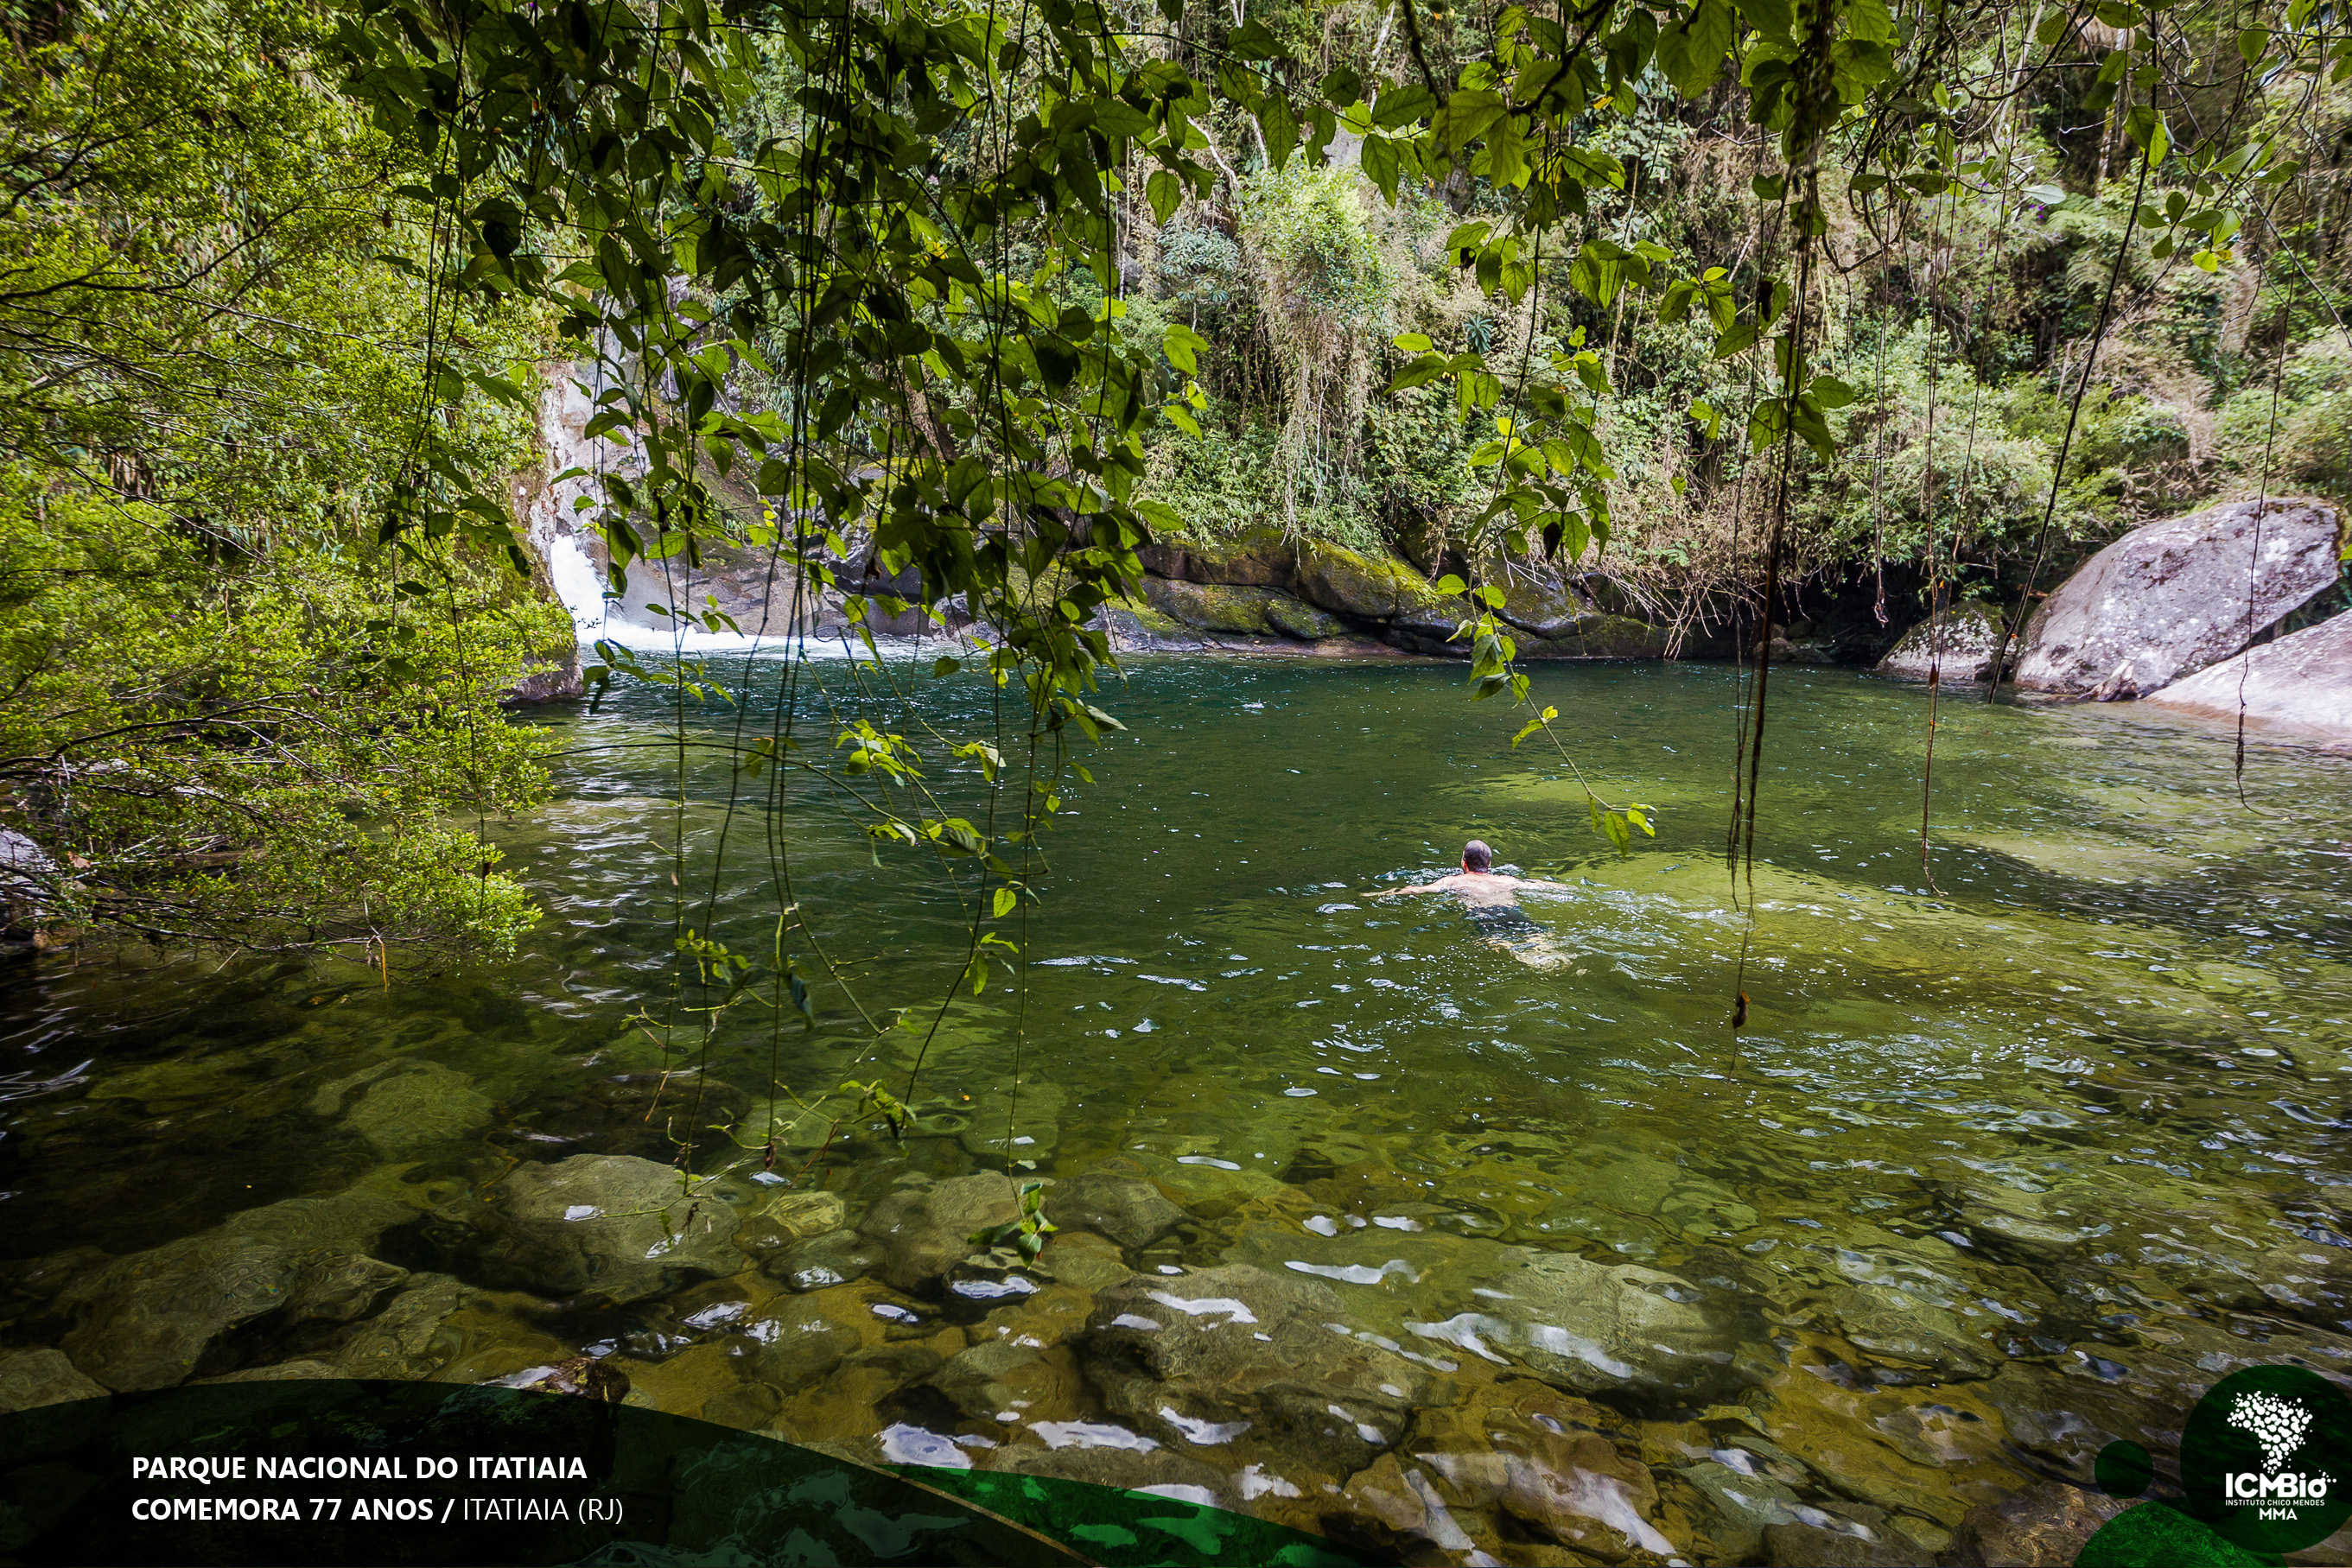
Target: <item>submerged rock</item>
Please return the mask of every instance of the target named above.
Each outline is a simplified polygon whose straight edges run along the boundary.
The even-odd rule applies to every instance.
[[[1933,672],[1940,680],[1971,682],[1987,679],[2000,640],[2004,618],[1998,607],[1965,600],[1913,626],[1874,666],[1878,674],[1927,680]]]
[[[2234,721],[2242,708],[2250,726],[2352,741],[2352,613],[2345,613],[2247,652],[2155,693],[2146,699],[2154,706],[2169,711]]]
[[[883,1257],[883,1249],[848,1230],[828,1233],[786,1248],[766,1259],[762,1266],[769,1274],[797,1292],[823,1290],[866,1277]]]
[[[457,1351],[462,1336],[448,1331],[448,1320],[467,1308],[478,1292],[447,1274],[408,1275],[403,1288],[373,1315],[353,1325],[335,1348],[331,1359],[338,1376],[423,1380],[438,1372]]]
[[[1852,1532],[1801,1523],[1769,1523],[1761,1530],[1764,1559],[1770,1568],[1914,1568],[1922,1555],[1915,1548],[1885,1541],[1865,1540]]]
[[[2229,504],[2136,529],[2099,551],[2037,609],[2026,622],[2013,673],[2020,686],[2107,700],[2148,695],[2240,651],[2252,633],[2271,625],[2336,582],[2340,519],[2334,507],[2316,501],[2275,500]]]
[[[193,1381],[192,1387],[255,1383],[329,1380],[348,1376],[335,1363],[306,1358],[287,1362],[245,1368]]]
[[[1887,1284],[1838,1286],[1828,1293],[1826,1304],[1848,1341],[1866,1355],[1883,1382],[1979,1379],[1990,1376],[1997,1355],[1953,1313]]]
[[[204,1354],[222,1334],[285,1305],[300,1267],[299,1258],[286,1251],[252,1249],[224,1241],[215,1233],[173,1243],[121,1260],[98,1286],[88,1319],[63,1340],[65,1352],[99,1381],[120,1392],[171,1387],[198,1374]]]
[[[1011,1179],[1000,1172],[986,1172],[940,1183],[935,1186],[895,1193],[875,1205],[860,1227],[860,1233],[884,1249],[877,1272],[897,1289],[920,1294],[937,1291],[946,1272],[975,1249],[969,1238],[982,1229],[1008,1223],[1019,1218],[1017,1190]]]
[[[1486,1511],[1499,1510],[1563,1546],[1614,1562],[1639,1552],[1675,1556],[1675,1546],[1655,1524],[1659,1498],[1649,1469],[1596,1429],[1605,1413],[1531,1378],[1507,1378],[1475,1390],[1463,1403],[1421,1413],[1410,1448],[1414,1458],[1442,1479],[1444,1499],[1455,1507]]]
[[[389,1194],[365,1184],[331,1197],[289,1200],[236,1215],[214,1229],[117,1260],[69,1295],[87,1303],[87,1316],[62,1342],[67,1354],[93,1378],[120,1392],[169,1387],[200,1373],[206,1353],[231,1330],[288,1306],[306,1282],[315,1286],[319,1316],[336,1311],[336,1278],[348,1289],[379,1264],[352,1255],[363,1253],[384,1229],[415,1211]]]
[[[590,1294],[617,1305],[664,1293],[691,1278],[731,1272],[742,1266],[731,1242],[739,1220],[731,1207],[714,1197],[698,1198],[682,1190],[676,1169],[631,1156],[581,1155],[552,1165],[525,1165],[515,1169],[489,1195],[503,1222],[501,1232],[484,1250],[480,1264],[493,1281],[559,1296]]]
[[[1728,1311],[1713,1297],[1677,1277],[1635,1265],[1602,1266],[1570,1253],[1498,1248],[1505,1264],[1476,1290],[1475,1305],[1443,1322],[1416,1322],[1406,1326],[1423,1338],[1455,1345],[1493,1362],[1514,1359],[1548,1382],[1585,1393],[1627,1391],[1694,1396],[1722,1393],[1736,1385],[1736,1335]]]
[[[1271,1450],[1336,1477],[1352,1473],[1400,1438],[1414,1406],[1425,1403],[1433,1380],[1422,1364],[1352,1335],[1339,1324],[1340,1297],[1319,1281],[1274,1274],[1248,1265],[1230,1265],[1176,1276],[1135,1275],[1101,1291],[1080,1352],[1089,1377],[1101,1392],[1106,1407],[1142,1433],[1178,1449]]]
[[[1350,1545],[1402,1562],[1434,1561],[1433,1554],[1467,1554],[1466,1562],[1499,1562],[1486,1548],[1494,1543],[1491,1519],[1473,1513],[1457,1514],[1426,1469],[1400,1459],[1395,1454],[1383,1454],[1350,1479],[1338,1499],[1325,1508],[1322,1522],[1332,1535]]]
[[[407,1281],[409,1271],[359,1253],[325,1256],[307,1263],[296,1275],[284,1309],[289,1323],[313,1322],[346,1323],[364,1316],[383,1294]]]
[[[1131,1445],[1115,1441],[1087,1442],[1074,1438],[1055,1447],[1042,1441],[1024,1441],[980,1452],[977,1469],[1070,1480],[1134,1491],[1145,1491],[1185,1501],[1218,1506],[1226,1505],[1225,1478],[1219,1470],[1194,1458],[1169,1451],[1146,1440]]]
[[[78,1370],[62,1352],[45,1347],[0,1353],[0,1416],[43,1406],[105,1396],[109,1389]]]
[[[364,1137],[382,1157],[393,1160],[461,1140],[489,1123],[494,1113],[491,1100],[476,1089],[470,1077],[428,1061],[419,1061],[374,1081],[344,1115],[345,1124]]]
[[[789,1192],[767,1201],[758,1211],[758,1217],[774,1226],[780,1232],[797,1239],[803,1239],[838,1230],[846,1224],[847,1204],[838,1194],[820,1191]]]
[[[1016,1085],[990,1078],[972,1084],[967,1103],[924,1119],[926,1127],[952,1128],[960,1145],[979,1162],[998,1166],[1007,1158],[1034,1161],[1049,1157],[1058,1144],[1061,1118],[1068,1092],[1059,1084],[1036,1079]]]
[[[1751,1562],[1760,1551],[1766,1528],[1798,1522],[1801,1503],[1791,1488],[1766,1475],[1747,1473],[1715,1459],[1683,1468],[1677,1472],[1707,1500],[1717,1521],[1707,1532],[1724,1561]]]
[[[1085,1227],[1127,1248],[1140,1249],[1183,1220],[1186,1213],[1150,1182],[1091,1171],[1054,1184],[1047,1196],[1049,1218],[1065,1229]]]
[[[618,1404],[626,1399],[631,1388],[629,1377],[617,1366],[596,1357],[583,1355],[558,1364],[541,1377],[522,1385],[529,1390],[578,1396],[595,1401]]]
[[[2075,1487],[2042,1483],[2026,1489],[1998,1503],[1979,1505],[1968,1511],[1955,1533],[1950,1561],[1963,1568],[2056,1568],[2074,1563],[2093,1534],[2129,1503]]]
[[[1045,1425],[1049,1429],[1065,1427],[1082,1417],[1085,1390],[1074,1359],[1066,1349],[1034,1347],[1008,1337],[973,1345],[948,1360],[929,1382],[968,1420],[1013,1427]]]

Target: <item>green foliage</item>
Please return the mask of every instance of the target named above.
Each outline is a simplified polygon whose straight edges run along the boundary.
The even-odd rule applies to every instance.
[[[14,37],[6,59],[0,293],[0,811],[53,862],[21,917],[41,926],[113,925],[159,941],[281,948],[450,942],[502,951],[533,913],[466,821],[530,807],[544,784],[531,737],[499,713],[499,694],[570,640],[569,623],[499,557],[441,548],[404,558],[378,546],[370,512],[393,492],[415,433],[415,348],[428,333],[418,282],[379,253],[424,237],[387,214],[400,164],[352,106],[322,83],[317,14],[268,0],[201,0],[186,6],[65,11]],[[471,310],[446,324],[477,381],[507,384],[510,364],[537,358],[539,333],[528,314]],[[506,402],[483,398],[442,423],[442,442],[486,474],[515,461],[524,424]]]
[[[1044,1184],[1041,1180],[1024,1183],[1019,1191],[1019,1216],[1014,1221],[973,1232],[967,1243],[975,1248],[1013,1247],[1025,1260],[1034,1262],[1044,1249],[1046,1236],[1058,1229],[1043,1214]]]

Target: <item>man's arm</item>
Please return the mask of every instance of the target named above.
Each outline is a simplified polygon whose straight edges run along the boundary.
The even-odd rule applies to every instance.
[[[1447,890],[1457,878],[1450,876],[1431,883],[1374,891],[1369,896],[1386,897]]]

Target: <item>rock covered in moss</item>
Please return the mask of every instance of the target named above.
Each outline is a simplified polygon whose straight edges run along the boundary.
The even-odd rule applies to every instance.
[[[1874,667],[1878,674],[1926,680],[1933,670],[1940,680],[1969,682],[1988,679],[2001,638],[2004,618],[1998,607],[1965,600],[1911,627]]]
[[[1276,594],[1269,598],[1265,607],[1265,619],[1273,631],[1284,636],[1301,642],[1318,642],[1346,635],[1349,628],[1336,617],[1290,597]]]
[[[1497,613],[1513,626],[1540,638],[1559,638],[1571,634],[1583,618],[1591,613],[1593,607],[1555,578],[1526,570],[1509,569],[1499,575],[1496,584],[1504,591],[1505,600]]]
[[[1292,589],[1296,582],[1299,545],[1276,528],[1265,527],[1244,531],[1229,540],[1215,542],[1184,539],[1161,540],[1141,547],[1138,553],[1148,572],[1158,577],[1202,584]]]
[[[1631,617],[1588,611],[1573,618],[1556,636],[1516,639],[1519,658],[1534,660],[1645,660],[1664,657],[1667,637],[1661,628]]]
[[[1266,616],[1270,604],[1284,597],[1268,589],[1202,584],[1178,580],[1148,577],[1143,580],[1147,603],[1176,621],[1201,631],[1254,636],[1278,635]]]
[[[1321,609],[1357,620],[1401,623],[1417,630],[1446,634],[1469,612],[1464,601],[1437,593],[1428,581],[1405,564],[1389,556],[1370,557],[1329,541],[1311,540],[1300,544],[1297,594],[1303,600]]]

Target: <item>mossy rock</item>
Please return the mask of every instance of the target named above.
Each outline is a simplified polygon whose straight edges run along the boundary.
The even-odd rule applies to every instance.
[[[1273,527],[1250,528],[1229,539],[1215,542],[1174,537],[1142,547],[1138,553],[1148,571],[1160,578],[1213,585],[1290,589],[1295,581],[1299,546]]]
[[[1465,601],[1440,594],[1414,570],[1392,557],[1370,557],[1339,545],[1312,540],[1301,548],[1298,591],[1301,598],[1325,610],[1359,620],[1384,622],[1444,638],[1471,612]]]
[[[1975,680],[1986,677],[2001,639],[2004,618],[1998,607],[1965,600],[1911,627],[1876,665],[1877,674],[1924,679],[1934,670],[1941,679]]]
[[[1591,606],[1557,582],[1514,570],[1501,582],[1506,597],[1498,614],[1513,625],[1539,637],[1555,638],[1572,635],[1580,621],[1591,612]]]
[[[1336,617],[1292,598],[1278,596],[1269,600],[1265,608],[1265,622],[1277,632],[1300,641],[1312,642],[1346,634],[1348,628]]]
[[[1268,620],[1268,602],[1277,597],[1267,589],[1199,583],[1152,577],[1145,579],[1145,596],[1151,606],[1185,625],[1203,631],[1244,635],[1277,634]]]
[[[1664,630],[1633,618],[1591,612],[1580,616],[1560,636],[1521,640],[1517,653],[1522,659],[1550,660],[1599,659],[1646,660],[1664,657],[1666,639]]]

